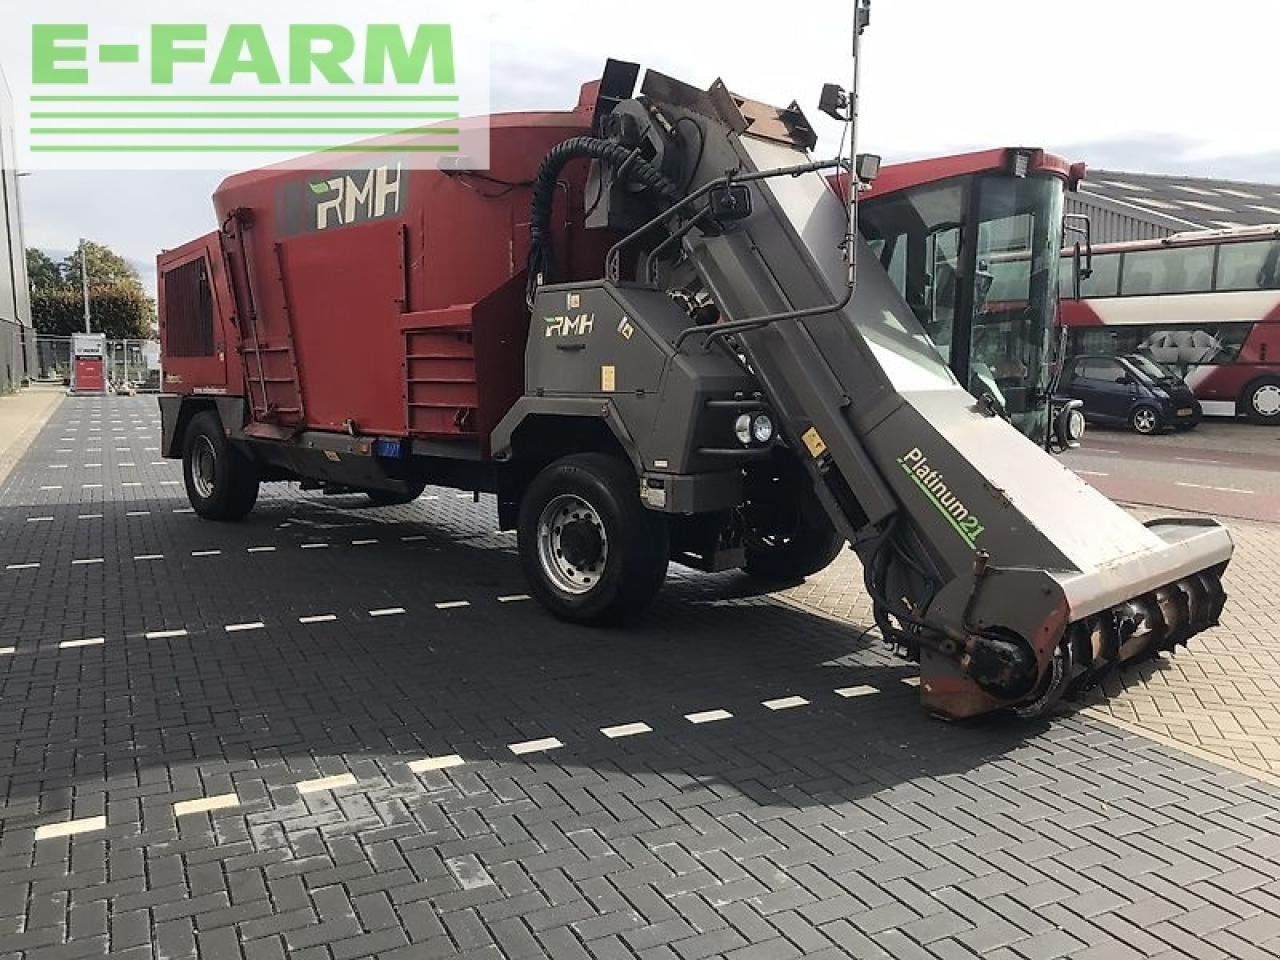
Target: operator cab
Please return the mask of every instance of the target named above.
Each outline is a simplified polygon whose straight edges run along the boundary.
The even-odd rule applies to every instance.
[[[1051,333],[1057,308],[1059,256],[1063,237],[1064,187],[1072,190],[1084,174],[1082,165],[1072,166],[1040,150],[1004,148],[982,152],[886,166],[860,201],[859,229],[957,378],[979,400],[1006,415],[1014,425],[1037,443],[1045,443],[1051,416]]]

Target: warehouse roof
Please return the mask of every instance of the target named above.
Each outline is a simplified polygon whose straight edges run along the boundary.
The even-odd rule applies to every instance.
[[[1179,230],[1193,228],[1212,229],[1280,223],[1280,185],[1090,169],[1086,181],[1079,186],[1081,194],[1101,198],[1145,219]]]

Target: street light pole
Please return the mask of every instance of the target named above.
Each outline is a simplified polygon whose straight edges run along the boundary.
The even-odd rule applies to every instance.
[[[91,333],[91,317],[86,246],[86,241],[81,237],[80,244],[80,253],[82,280],[82,286],[85,332],[87,334]]]

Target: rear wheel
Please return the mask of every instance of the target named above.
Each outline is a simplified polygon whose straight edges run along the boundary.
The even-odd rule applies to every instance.
[[[240,520],[249,513],[255,504],[259,488],[259,471],[249,457],[229,443],[217,414],[212,411],[203,411],[192,418],[184,437],[183,452],[184,479],[189,501],[197,514],[203,518],[224,521]]]
[[[1268,424],[1280,423],[1280,379],[1263,379],[1250,384],[1243,393],[1241,403],[1248,418],[1255,423]]]
[[[1162,427],[1162,421],[1158,410],[1154,407],[1147,405],[1140,405],[1133,410],[1130,416],[1130,426],[1138,433],[1146,435],[1157,433]]]
[[[761,580],[790,583],[798,581],[827,567],[838,554],[846,541],[833,526],[803,469],[797,465],[789,466],[780,463],[774,467],[750,472],[747,477],[744,516],[747,527],[744,536],[745,572]]]
[[[580,623],[605,623],[622,621],[640,612],[650,602],[664,581],[670,552],[666,519],[642,507],[635,472],[620,458],[592,453],[568,456],[541,470],[522,498],[518,526],[518,543],[522,566],[533,595],[557,617]]]

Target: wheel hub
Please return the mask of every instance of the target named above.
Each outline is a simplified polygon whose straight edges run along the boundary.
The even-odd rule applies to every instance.
[[[1256,412],[1262,416],[1273,417],[1280,413],[1280,386],[1268,384],[1259,388],[1253,394],[1253,405]]]
[[[192,453],[191,464],[192,483],[198,496],[207,501],[213,494],[215,485],[216,467],[216,452],[210,439],[206,436],[197,436]]]
[[[598,562],[603,552],[603,542],[600,530],[588,519],[574,519],[562,527],[560,535],[561,550],[565,561],[579,569],[593,568]]]
[[[537,526],[537,542],[539,561],[548,578],[557,589],[567,593],[579,595],[587,593],[597,585],[607,563],[609,545],[603,522],[594,507],[582,498],[572,494],[561,494],[550,501],[542,511]]]

